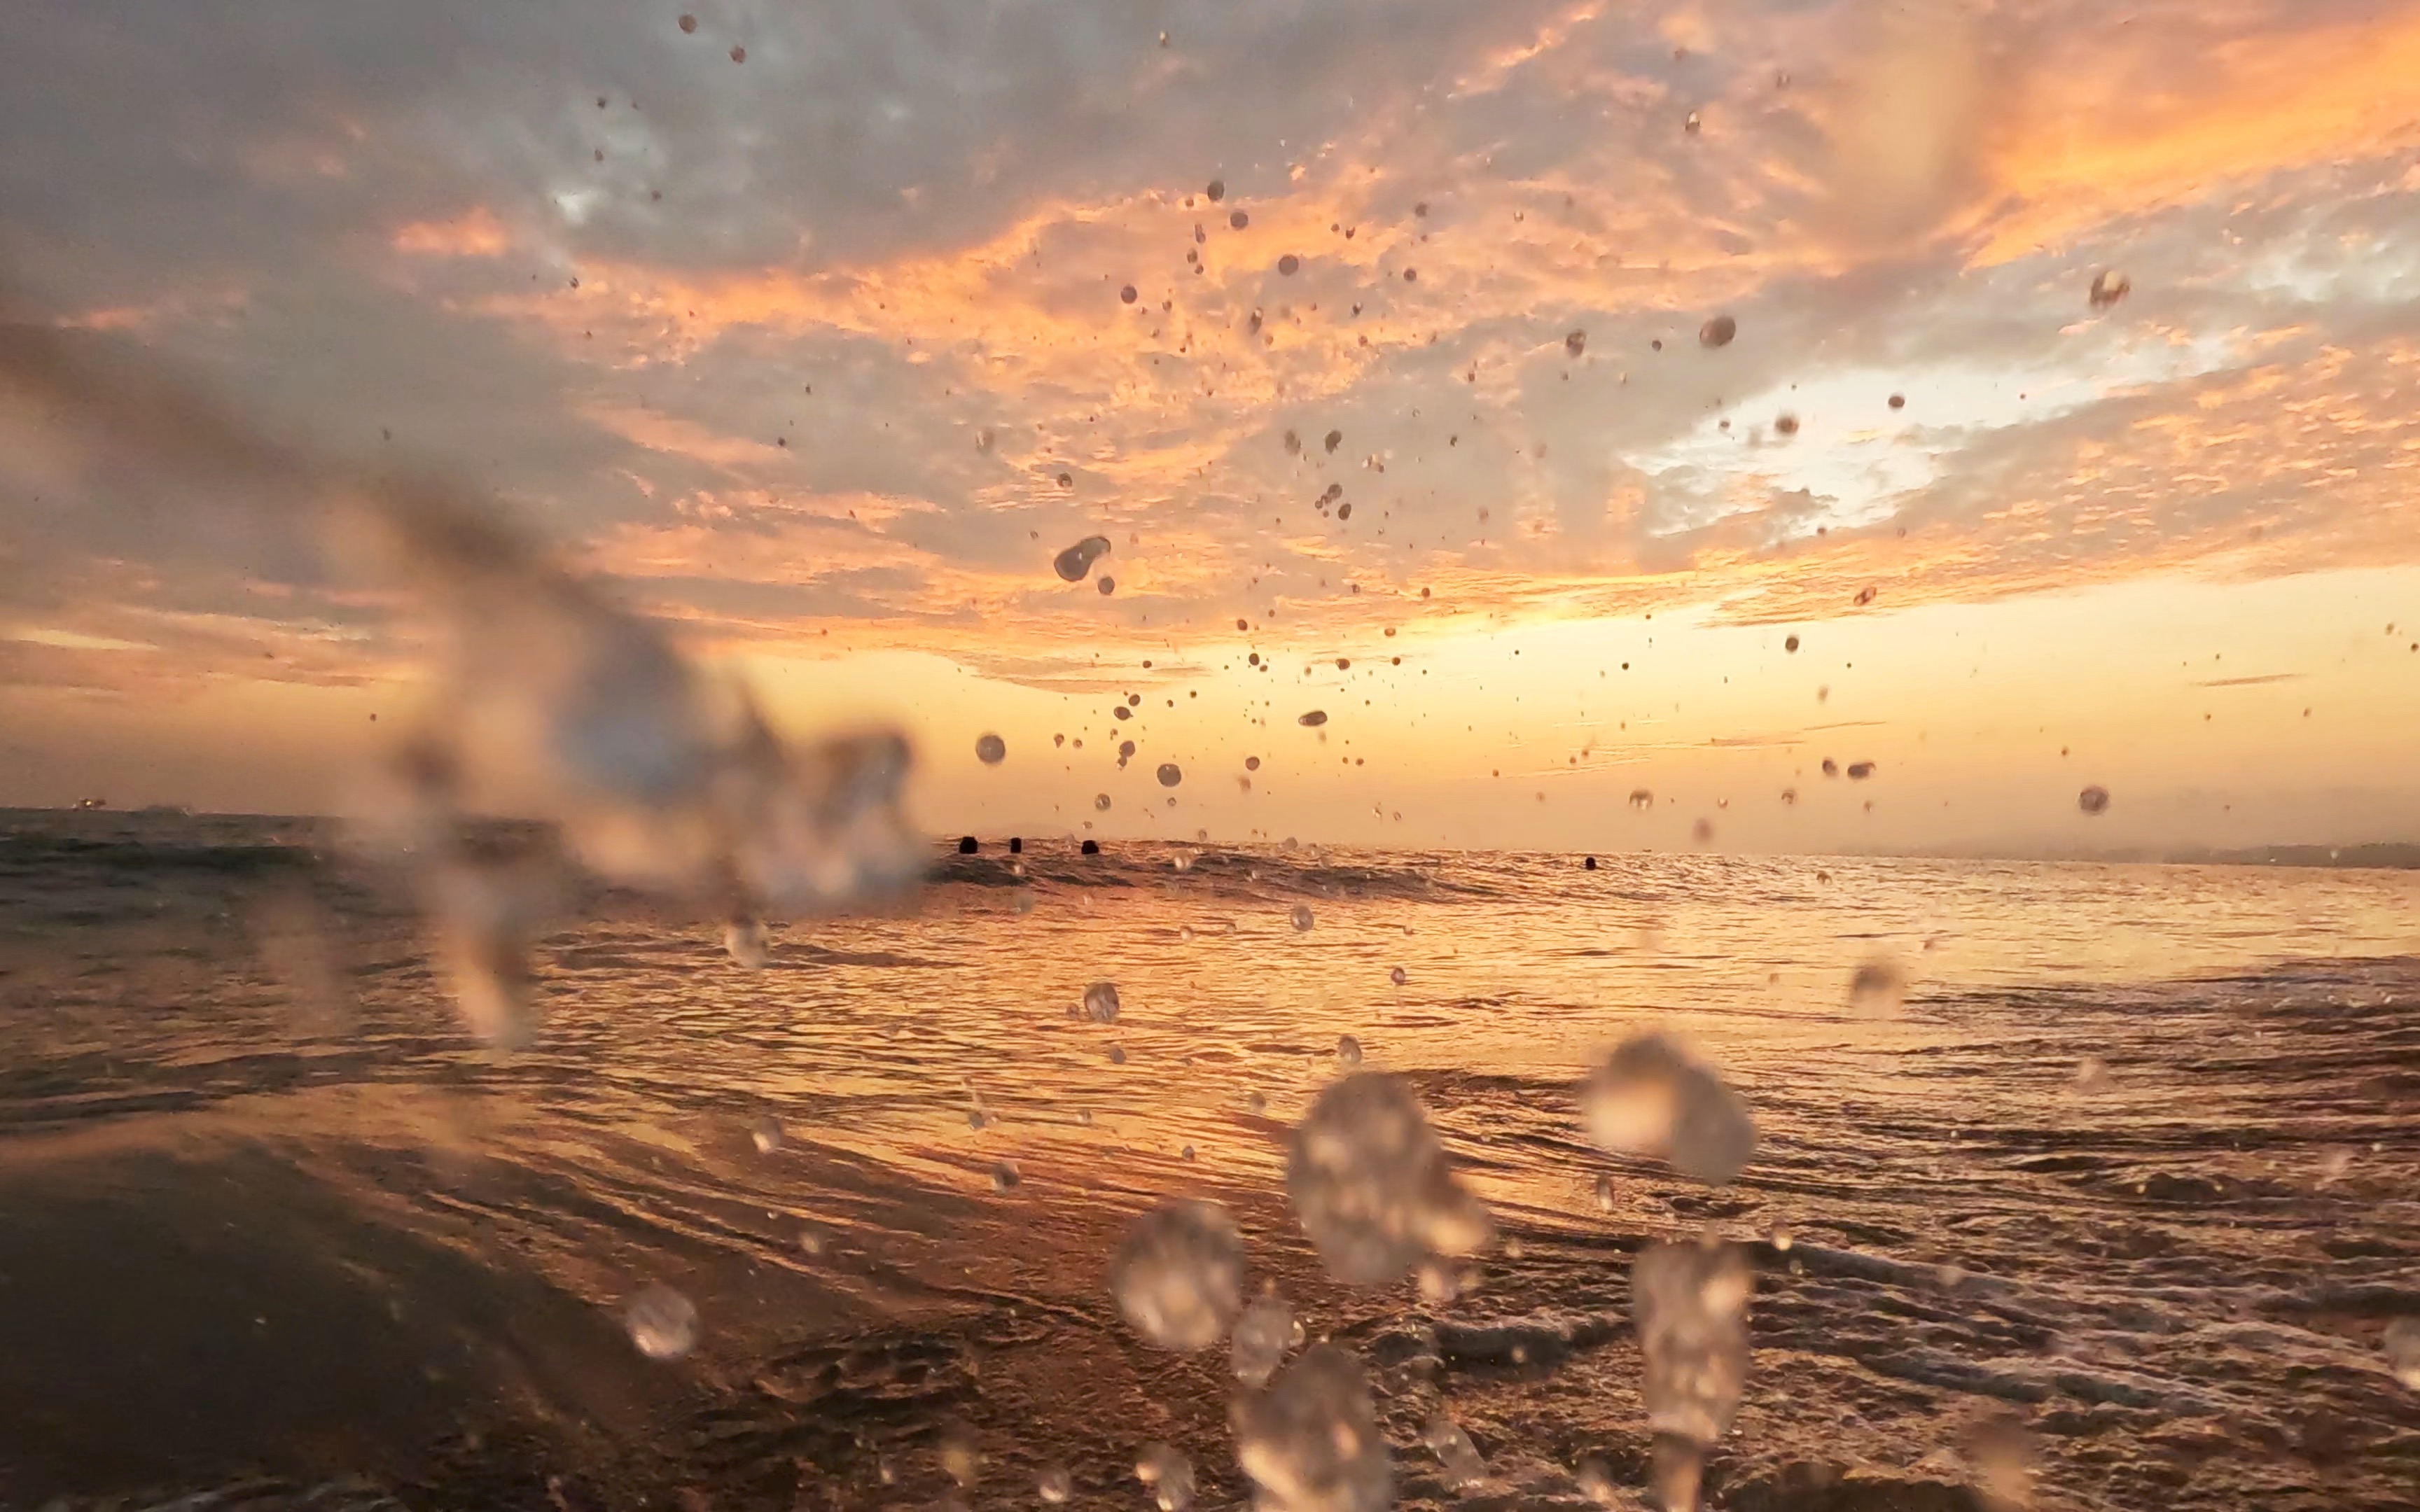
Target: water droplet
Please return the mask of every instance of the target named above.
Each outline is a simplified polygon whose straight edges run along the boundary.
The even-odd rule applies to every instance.
[[[1318,727],[1326,724],[1328,716],[1323,711],[1313,710],[1298,716],[1297,723],[1304,727]]]
[[[1120,289],[1120,296],[1121,301],[1127,304],[1134,304],[1138,298],[1138,291],[1134,285],[1126,285]]]
[[[1394,966],[1389,973],[1389,979],[1392,984],[1398,987],[1405,986],[1407,980],[1407,974],[1404,968],[1401,966]]]
[[[1232,1328],[1231,1363],[1236,1379],[1255,1388],[1264,1386],[1280,1365],[1286,1353],[1301,1342],[1303,1332],[1286,1301],[1273,1295],[1256,1300],[1236,1318]]]
[[[783,1146],[783,1131],[778,1119],[769,1115],[758,1117],[750,1126],[751,1140],[758,1154],[768,1155],[778,1152]]]
[[[953,1421],[943,1426],[937,1445],[937,1455],[944,1471],[961,1489],[971,1489],[978,1481],[983,1458],[977,1435],[972,1427],[962,1421]]]
[[[655,1360],[672,1360],[687,1355],[696,1345],[699,1321],[696,1307],[686,1296],[662,1284],[651,1284],[633,1296],[625,1308],[625,1321],[632,1341],[644,1355]]]
[[[1715,1073],[1660,1035],[1646,1032],[1624,1041],[1593,1073],[1580,1094],[1583,1122],[1590,1138],[1603,1148],[1619,1152],[1662,1157],[1683,1175],[1716,1186],[1730,1182],[1757,1147],[1756,1130],[1746,1108]]]
[[[1362,1060],[1362,1047],[1356,1037],[1348,1034],[1340,1037],[1337,1047],[1337,1056],[1341,1064],[1349,1069],[1358,1067]]]
[[[1632,790],[1627,800],[1631,808],[1639,811],[1646,811],[1652,810],[1654,804],[1654,795],[1651,790],[1643,788]]]
[[[1608,1213],[1614,1211],[1616,1196],[1614,1183],[1610,1174],[1600,1174],[1595,1180],[1593,1195],[1596,1205],[1600,1211]]]
[[[678,27],[684,34],[692,34],[698,29],[698,20],[696,15],[685,13],[678,17]]]
[[[770,957],[769,933],[763,921],[751,918],[735,920],[725,925],[723,946],[730,959],[739,965],[752,970],[767,967]]]
[[[1423,1430],[1423,1442],[1437,1458],[1448,1486],[1458,1492],[1475,1489],[1486,1480],[1485,1463],[1470,1438],[1441,1407],[1431,1415]]]
[[[1585,331],[1575,329],[1566,334],[1564,342],[1568,354],[1575,359],[1579,358],[1584,352],[1586,342]]]
[[[1121,1045],[1114,1043],[1108,1047],[1106,1054],[1107,1058],[1113,1064],[1124,1065],[1126,1060],[1126,1054]]]
[[[1736,336],[1737,325],[1735,318],[1729,315],[1717,315],[1705,321],[1700,327],[1699,337],[1701,346],[1711,350],[1728,346]]]
[[[1800,422],[1794,414],[1788,412],[1783,412],[1775,419],[1774,427],[1776,434],[1785,439],[1795,436],[1800,428]]]
[[[1093,535],[1084,538],[1062,551],[1054,558],[1053,564],[1057,576],[1068,582],[1081,581],[1090,572],[1094,563],[1111,550],[1111,544],[1106,536]]]
[[[2420,1393],[2420,1319],[2406,1317],[2396,1319],[2388,1325],[2383,1335],[2382,1349],[2390,1369],[2398,1382],[2408,1389]]]
[[[1853,780],[1864,780],[1869,779],[1876,769],[1876,764],[1869,761],[1862,761],[1850,764],[1845,769],[1847,777]]]
[[[1249,213],[1239,208],[1230,213],[1230,228],[1240,230],[1249,225]]]
[[[1004,1193],[1018,1186],[1021,1180],[1021,1176],[1016,1166],[1012,1163],[1002,1161],[995,1165],[991,1173],[992,1183],[997,1191]]]
[[[1244,764],[1247,771],[1258,771],[1262,764],[1261,760],[1257,755],[1246,757]]]
[[[1096,589],[1102,596],[1109,596],[1114,594],[1116,585],[1115,579],[1108,575],[1104,575],[1096,580]]]
[[[1156,778],[1162,787],[1172,788],[1180,784],[1183,779],[1183,776],[1180,766],[1174,763],[1163,763],[1156,769]]]
[[[987,765],[999,764],[1005,759],[1006,749],[1004,739],[997,733],[987,733],[979,737],[975,745],[975,751],[980,762]]]
[[[1313,912],[1308,903],[1298,903],[1293,909],[1289,917],[1293,927],[1298,932],[1308,932],[1312,928],[1315,921]]]
[[[1096,795],[1093,803],[1096,810],[1107,811],[1111,808],[1111,801],[1109,795],[1103,793]]]
[[[1392,1470],[1362,1369],[1351,1353],[1325,1343],[1307,1350],[1264,1395],[1238,1398],[1231,1412],[1239,1465],[1259,1489],[1258,1505],[1291,1512],[1381,1512],[1392,1503]]]
[[[745,47],[740,45],[734,45],[729,51],[729,56],[731,61],[736,64],[744,64],[747,54]]]
[[[1611,1507],[1623,1499],[1607,1461],[1591,1455],[1581,1461],[1575,1472],[1575,1481],[1581,1493],[1590,1500],[1605,1506]]]
[[[1490,1239],[1493,1227],[1483,1204],[1461,1184],[1407,1082],[1384,1072],[1357,1072],[1330,1084],[1314,1102],[1291,1139],[1286,1183],[1297,1217],[1333,1276],[1354,1285],[1384,1285],[1430,1255],[1461,1257],[1477,1252]]]
[[[1258,1090],[1248,1091],[1245,1101],[1248,1112],[1255,1116],[1264,1115],[1267,1108],[1267,1098]]]
[[[2098,815],[2106,811],[2110,805],[2111,795],[2105,787],[2094,783],[2081,790],[2078,799],[2079,810],[2086,815]]]
[[[1292,253],[1280,256],[1277,265],[1277,270],[1281,276],[1291,276],[1299,270],[1300,258]]]
[[[2104,269],[2096,274],[2088,291],[2088,301],[2090,307],[2096,310],[2105,310],[2123,300],[2131,291],[2131,280],[2124,273]]]
[[[1225,197],[1226,188],[1222,179],[1214,178],[1209,183],[1205,191],[1206,198],[1214,204],[1220,201]]]
[[[1195,1480],[1190,1461],[1181,1451],[1163,1442],[1147,1445],[1137,1455],[1136,1477],[1152,1489],[1159,1512],[1187,1512],[1194,1501]]]
[[[1187,1201],[1166,1206],[1138,1221],[1117,1251],[1110,1268],[1110,1288],[1127,1321],[1155,1345],[1183,1352],[1197,1351],[1217,1342],[1242,1307],[1243,1245],[1234,1225],[1224,1207],[1206,1201]]]
[[[1037,1496],[1047,1504],[1065,1504],[1072,1496],[1074,1486],[1071,1473],[1063,1467],[1053,1464],[1043,1468],[1037,1478]]]
[[[1905,976],[1894,963],[1877,958],[1860,964],[1853,975],[1849,985],[1848,1003],[1853,1011],[1870,1017],[1895,1017],[1903,1008],[1906,989]]]
[[[1343,438],[1341,429],[1331,429],[1323,439],[1324,450],[1331,455],[1337,451]]]
[[[1784,648],[1786,652],[1794,654],[1799,649],[1801,642],[1800,637],[1793,632],[1786,637]]]
[[[1082,996],[1082,1006],[1087,1016],[1096,1023],[1108,1024],[1116,1022],[1119,1016],[1121,1005],[1118,990],[1113,982],[1102,980],[1087,985]]]

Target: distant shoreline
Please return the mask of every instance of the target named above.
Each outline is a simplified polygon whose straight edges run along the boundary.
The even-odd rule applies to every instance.
[[[1831,858],[2130,865],[2232,866],[2343,870],[2420,871],[2420,841],[2381,841],[2350,845],[2291,844],[2232,848],[2141,846],[2092,851],[2028,851],[2016,845],[1915,850],[1870,850],[1799,853],[1773,851],[1702,852],[1609,846],[1597,851],[1540,852],[1468,846],[1403,847],[1338,842],[1336,848],[1374,852],[1432,850],[1455,852],[1614,856],[1625,855],[1714,855],[1814,860]],[[246,822],[283,825],[339,824],[336,816],[184,810],[166,806],[130,809],[0,805],[0,820],[8,816]],[[1176,838],[1130,837],[1104,841],[1106,847],[1198,844]],[[1023,833],[1027,843],[1074,842],[1074,836],[1032,829]],[[1225,849],[1277,848],[1269,841],[1213,841],[1209,844]],[[1007,833],[981,837],[984,851],[1005,850]],[[938,832],[931,837],[936,846],[953,845],[958,835]],[[515,825],[524,822],[502,818],[494,823]]]

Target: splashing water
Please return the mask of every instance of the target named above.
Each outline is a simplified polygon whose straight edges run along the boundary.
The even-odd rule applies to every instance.
[[[1753,1276],[1744,1254],[1734,1245],[1666,1242],[1641,1253],[1633,1271],[1633,1303],[1645,1366],[1643,1392],[1651,1430],[1657,1436],[1657,1487],[1666,1508],[1695,1507],[1703,1455],[1727,1431],[1739,1402],[1748,1364],[1747,1305]]]
[[[1661,1036],[1648,1032],[1624,1041],[1596,1071],[1581,1091],[1583,1122],[1590,1138],[1610,1151],[1665,1157],[1682,1174],[1715,1186],[1730,1182],[1756,1149],[1757,1134],[1747,1109],[1715,1074]]]
[[[1492,1238],[1492,1224],[1481,1201],[1462,1186],[1408,1083],[1386,1072],[1361,1072],[1344,1077],[1322,1091],[1294,1134],[1287,1165],[1287,1189],[1299,1221],[1332,1275],[1353,1285],[1380,1285],[1393,1280],[1430,1256],[1462,1257],[1476,1253]]]
[[[1377,1512],[1392,1502],[1392,1473],[1385,1440],[1379,1432],[1374,1406],[1358,1361],[1340,1347],[1323,1344],[1309,1350],[1264,1395],[1238,1397],[1231,1413],[1240,1466],[1256,1487],[1255,1505],[1263,1512]]]
[[[923,869],[922,846],[899,810],[909,751],[894,731],[832,735],[794,753],[782,745],[740,686],[695,671],[650,622],[626,611],[499,523],[482,502],[427,481],[371,477],[274,445],[176,385],[149,375],[101,372],[73,358],[54,330],[0,322],[0,385],[77,427],[93,455],[132,454],[240,486],[262,519],[287,526],[341,571],[408,591],[434,618],[439,653],[429,706],[445,714],[407,739],[380,779],[387,798],[373,833],[405,847],[421,870],[441,954],[465,1020],[483,1038],[509,1047],[534,1029],[522,959],[550,888],[574,861],[607,881],[650,892],[711,900],[737,917],[791,916],[904,888]],[[464,847],[462,820],[475,811],[552,825],[565,849],[554,878],[473,879],[490,865]]]
[[[1166,1206],[1138,1221],[1115,1255],[1110,1270],[1110,1287],[1127,1321],[1154,1344],[1187,1353],[1215,1345],[1241,1308],[1244,1256],[1241,1239],[1226,1209],[1213,1202],[1192,1201]]]

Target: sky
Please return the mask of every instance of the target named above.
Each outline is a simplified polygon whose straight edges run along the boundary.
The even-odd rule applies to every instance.
[[[917,744],[916,813],[936,831],[1602,850],[2096,849],[2420,840],[2420,2],[1566,4],[1428,0],[915,3],[25,0],[0,16],[0,302],[100,358],[181,373],[274,435],[371,470],[436,471],[473,486],[702,659],[748,679],[783,729],[894,722]],[[271,511],[170,468],[45,469],[41,419],[0,416],[0,802],[323,811],[423,705],[424,640],[406,605],[316,559]],[[1109,547],[1076,582],[1052,560],[1095,534]]]

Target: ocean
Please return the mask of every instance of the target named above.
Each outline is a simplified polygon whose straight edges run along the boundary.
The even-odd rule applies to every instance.
[[[1507,855],[1034,841],[935,856],[922,889],[877,911],[775,930],[762,970],[733,961],[720,923],[596,888],[539,941],[535,1038],[507,1054],[468,1037],[435,976],[408,892],[322,825],[301,820],[10,812],[0,833],[0,1504],[11,1507],[707,1509],[1245,1504],[1227,1347],[1180,1354],[1140,1336],[1109,1289],[1110,1257],[1140,1213],[1181,1196],[1224,1203],[1242,1237],[1249,1290],[1271,1289],[1365,1371],[1400,1505],[1644,1507],[1656,1474],[1632,1274],[1649,1245],[1727,1243],[1752,1270],[1745,1388],[1702,1472],[1709,1504],[1738,1509],[2407,1508],[2420,1504],[2420,1390],[2397,1381],[2389,1328],[2420,1316],[2420,872],[1664,855]],[[1288,1202],[1288,1138],[1314,1097],[1357,1067],[1404,1078],[1497,1234],[1466,1266],[1370,1287],[1335,1280]],[[1657,1029],[1719,1073],[1755,1119],[1755,1154],[1721,1187],[1590,1141],[1579,1088],[1610,1046]],[[1113,1023],[1082,1009],[1097,982],[1117,988]]]

